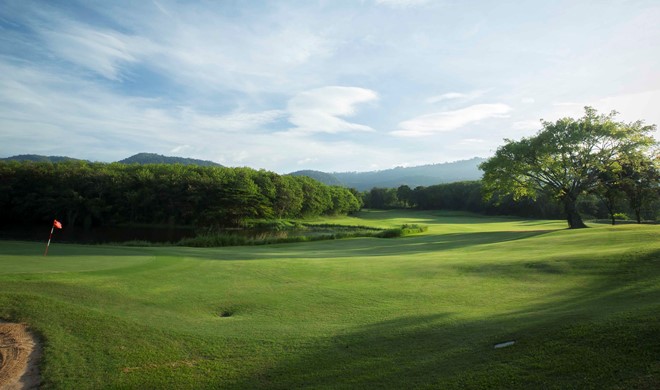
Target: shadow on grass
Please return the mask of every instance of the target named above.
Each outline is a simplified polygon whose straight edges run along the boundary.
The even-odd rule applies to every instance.
[[[396,221],[396,224],[405,223],[412,223],[434,225],[457,224],[455,225],[476,224],[488,224],[509,223],[514,222],[524,226],[535,225],[555,225],[560,221],[554,220],[538,220],[514,216],[481,214],[464,211],[434,210],[419,210],[406,209],[402,210],[365,210],[354,215],[361,220],[371,221],[375,220],[385,222],[389,220]]]
[[[299,243],[211,248],[171,247],[132,247],[105,245],[72,245],[54,244],[49,251],[49,258],[57,257],[101,255],[114,256],[134,256],[149,255],[194,257],[212,260],[239,260],[339,258],[408,255],[465,248],[475,246],[531,238],[556,231],[554,228],[549,230],[455,233],[436,235],[430,234],[397,238],[360,238]],[[42,256],[43,245],[27,242],[0,242],[3,254],[15,256]]]
[[[531,304],[517,311],[507,312],[480,320],[455,320],[450,313],[402,317],[361,327],[323,341],[309,352],[258,373],[237,387],[252,388],[503,388],[510,389],[549,388],[591,388],[595,389],[658,388],[660,381],[658,362],[660,355],[660,320],[657,315],[660,300],[658,259],[659,251],[647,255],[618,259],[608,259],[610,266],[583,286]],[[512,347],[494,350],[495,344],[509,340],[517,341]],[[573,268],[578,275],[585,269],[579,266]],[[531,274],[539,270],[533,268],[526,271]]]
[[[538,231],[515,231],[456,233],[437,235],[414,236],[392,239],[370,238],[363,238],[338,241],[323,241],[312,244],[281,244],[264,247],[255,247],[251,250],[220,250],[216,252],[207,250],[200,251],[190,248],[177,248],[175,254],[183,254],[187,256],[218,260],[252,260],[275,259],[315,259],[338,258],[362,258],[386,256],[412,255],[467,248],[477,246],[531,238],[552,232],[556,230],[540,230]],[[213,253],[219,255],[214,258]]]

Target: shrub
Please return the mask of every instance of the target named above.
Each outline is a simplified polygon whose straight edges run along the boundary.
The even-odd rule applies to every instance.
[[[399,228],[387,229],[376,235],[377,237],[384,238],[396,238],[406,236],[413,234],[425,232],[428,230],[428,226],[421,226],[414,224],[404,224]]]

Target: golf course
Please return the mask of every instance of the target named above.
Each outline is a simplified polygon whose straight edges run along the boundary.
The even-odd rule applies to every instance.
[[[344,217],[322,217],[310,222],[388,228],[414,223],[428,227],[428,231],[399,238],[355,238],[283,244],[213,248],[170,246],[75,245],[58,243],[55,235],[46,258],[42,242],[0,241],[0,320],[26,324],[41,345],[40,378],[42,388],[68,389],[131,388],[447,388],[648,389],[660,387],[660,227],[656,225],[608,225],[591,223],[589,229],[567,230],[565,221],[534,220],[440,211],[367,211]]]

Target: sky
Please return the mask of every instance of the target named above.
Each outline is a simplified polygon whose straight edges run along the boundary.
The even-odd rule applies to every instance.
[[[244,166],[282,173],[310,169],[334,172],[378,170],[492,156],[504,140],[532,136],[541,128],[540,119],[554,121],[565,116],[580,117],[588,104],[600,112],[619,111],[618,120],[660,124],[660,4],[657,0],[541,1],[414,0],[194,1],[0,0],[0,158],[20,154],[58,155],[104,162],[116,161],[141,152],[210,160],[228,166]]]

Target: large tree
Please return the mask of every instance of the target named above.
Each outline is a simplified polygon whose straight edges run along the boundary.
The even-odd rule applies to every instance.
[[[594,190],[597,186],[602,172],[608,170],[626,155],[643,152],[655,143],[650,133],[655,129],[655,125],[645,125],[642,120],[631,123],[618,122],[614,111],[607,115],[599,114],[592,107],[585,107],[585,115],[580,119],[562,118],[555,122],[541,121],[543,128],[534,136],[522,139],[518,141],[506,140],[506,144],[498,148],[494,156],[479,166],[484,172],[483,181],[486,198],[490,198],[496,193],[513,195],[515,199],[526,197],[536,198],[540,193],[549,193],[558,199],[563,205],[569,228],[581,228],[586,227],[577,209],[577,200],[580,195]]]

